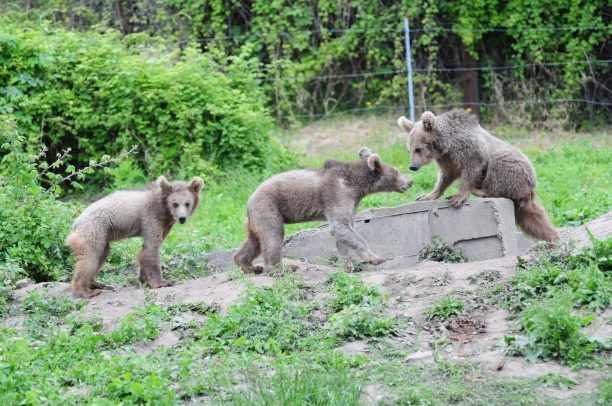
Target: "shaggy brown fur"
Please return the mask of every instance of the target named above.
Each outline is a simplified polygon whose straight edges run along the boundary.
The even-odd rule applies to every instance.
[[[363,147],[359,152],[359,161],[353,162],[327,161],[321,169],[294,170],[277,175],[262,183],[250,198],[247,208],[247,239],[235,255],[233,260],[246,272],[260,273],[280,264],[281,260],[284,236],[284,224],[295,223],[318,220],[328,220],[339,254],[349,259],[349,250],[354,250],[362,261],[378,264],[384,260],[372,253],[366,240],[354,231],[353,224],[359,202],[367,195],[379,192],[405,192],[413,183],[395,167],[382,163],[380,157]],[[263,251],[265,267],[254,267],[252,262]]]
[[[109,253],[111,241],[138,236],[144,238],[143,246],[136,256],[140,266],[139,281],[152,288],[168,286],[175,282],[161,279],[160,248],[175,222],[184,223],[188,217],[192,215],[199,203],[199,194],[204,182],[196,176],[190,183],[180,182],[170,183],[161,175],[156,182],[149,185],[146,190],[132,191],[118,191],[95,202],[84,210],[74,223],[71,234],[66,238],[66,244],[71,247],[77,259],[72,280],[73,296],[81,298],[99,295],[102,289],[114,289],[94,280]]]
[[[416,200],[437,200],[458,177],[461,181],[459,193],[448,198],[453,206],[458,207],[466,201],[470,193],[483,197],[504,197],[514,201],[517,224],[529,235],[537,239],[552,242],[560,237],[548,218],[544,209],[536,197],[536,176],[534,168],[528,158],[515,148],[490,134],[480,126],[477,117],[463,110],[453,110],[436,117],[432,112],[424,112],[420,122],[413,123],[404,117],[399,117],[398,124],[408,135],[408,147],[411,158],[410,169],[415,171],[435,159],[441,169],[435,189],[429,194],[420,197]]]

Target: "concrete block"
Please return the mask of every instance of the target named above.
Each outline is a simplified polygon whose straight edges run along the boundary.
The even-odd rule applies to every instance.
[[[509,199],[471,199],[458,209],[454,208],[445,201],[418,202],[394,207],[372,209],[361,212],[356,216],[355,229],[368,241],[373,252],[385,258],[395,258],[382,266],[384,268],[417,263],[418,252],[426,245],[430,243],[433,236],[438,235],[450,245],[463,247],[471,261],[488,259],[517,254],[517,240],[513,204]],[[306,230],[288,237],[285,241],[284,256],[296,259],[305,258],[314,263],[324,263],[335,254],[335,242],[327,225],[323,225],[315,229]]]

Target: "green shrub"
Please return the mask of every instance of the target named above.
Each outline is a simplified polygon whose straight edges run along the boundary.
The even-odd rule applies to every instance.
[[[280,117],[301,114],[334,112],[354,107],[370,106],[380,108],[405,104],[406,76],[404,72],[405,45],[402,30],[404,17],[408,18],[412,27],[411,44],[414,67],[414,87],[416,100],[426,100],[428,105],[444,104],[461,101],[460,72],[437,72],[436,68],[458,67],[457,55],[468,52],[481,66],[516,66],[516,69],[481,73],[479,86],[483,103],[511,100],[594,98],[605,102],[605,93],[601,95],[591,87],[592,80],[604,82],[610,73],[610,64],[577,62],[606,58],[608,2],[600,0],[576,3],[565,1],[483,1],[473,8],[463,1],[438,1],[424,2],[363,0],[350,2],[299,0],[255,0],[239,3],[234,0],[179,0],[167,1],[131,0],[127,3],[107,0],[51,0],[21,1],[11,0],[3,11],[11,18],[22,24],[29,19],[37,24],[48,21],[56,26],[65,26],[79,30],[111,26],[134,38],[143,32],[182,42],[211,37],[224,38],[218,41],[199,41],[200,48],[216,50],[224,56],[247,50],[264,62],[266,75],[271,79],[263,84],[276,106],[275,113]],[[528,104],[515,108],[507,103],[499,114],[506,119],[508,110],[519,117],[520,122],[538,125],[543,118],[553,121],[566,120],[571,125],[596,121],[609,122],[608,110],[578,103]],[[551,27],[582,27],[598,27],[602,29],[545,30]],[[533,63],[557,63],[544,69],[529,67]],[[481,111],[486,116],[498,111],[493,107],[482,106]],[[490,28],[510,30],[506,32],[486,32]]]
[[[59,190],[55,188],[50,190],[41,185],[42,172],[47,180],[55,182],[63,175],[56,175],[52,171],[57,169],[40,162],[40,154],[26,152],[26,139],[17,132],[13,120],[8,116],[0,114],[0,151],[3,155],[0,162],[0,237],[0,262],[13,262],[25,271],[28,276],[38,281],[65,279],[71,271],[71,255],[63,240],[69,231],[76,212],[70,205],[58,201]],[[65,172],[74,172],[74,167],[65,167]]]
[[[78,169],[66,162],[71,158],[70,149],[63,150],[49,163],[44,159],[48,152],[46,147],[34,144],[41,149],[32,151],[28,147],[28,139],[17,130],[14,117],[10,115],[0,114],[0,151],[3,155],[0,161],[0,225],[0,262],[13,262],[26,272],[27,276],[37,281],[66,280],[72,271],[72,254],[63,241],[70,231],[73,220],[77,215],[78,204],[64,203],[58,199],[62,193],[61,185],[68,184],[77,189],[82,189],[80,182],[88,175],[94,173],[94,169],[119,161],[131,153],[125,151],[115,158],[103,155],[101,161],[89,160],[88,166]]]
[[[15,112],[19,126],[32,136],[30,143],[39,142],[39,138],[49,145],[52,153],[69,146],[76,151],[73,164],[81,166],[102,153],[112,154],[136,144],[141,152],[137,162],[150,174],[179,173],[179,163],[189,163],[189,170],[201,172],[188,175],[209,175],[217,172],[217,167],[263,168],[285,158],[282,148],[269,139],[274,123],[265,107],[265,99],[257,82],[256,63],[239,55],[218,59],[225,61],[219,64],[211,54],[204,54],[193,48],[170,51],[146,36],[134,36],[123,40],[117,32],[68,32],[58,29],[25,28],[8,23],[0,29],[0,111]],[[126,180],[119,169],[114,179]]]
[[[429,320],[438,320],[442,321],[446,320],[450,317],[455,315],[459,315],[463,312],[464,308],[464,303],[451,294],[446,294],[439,300],[426,310],[426,314]]]

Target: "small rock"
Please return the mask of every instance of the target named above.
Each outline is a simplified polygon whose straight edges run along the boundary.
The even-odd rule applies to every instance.
[[[432,351],[423,351],[412,354],[405,359],[405,363],[418,366],[422,366],[432,364],[435,362],[434,356]]]
[[[29,286],[30,282],[27,278],[19,280],[15,283],[15,286],[19,289],[25,288],[25,287]]]

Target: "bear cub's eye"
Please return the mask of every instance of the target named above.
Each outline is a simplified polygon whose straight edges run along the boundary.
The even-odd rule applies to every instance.
[[[189,207],[190,205],[189,201],[188,203],[187,201],[185,204],[186,207]]]
[[[418,153],[420,153],[422,150],[422,148],[418,147],[419,148],[415,148],[415,152]]]
[[[177,203],[173,203],[173,207],[176,208],[180,205]]]

